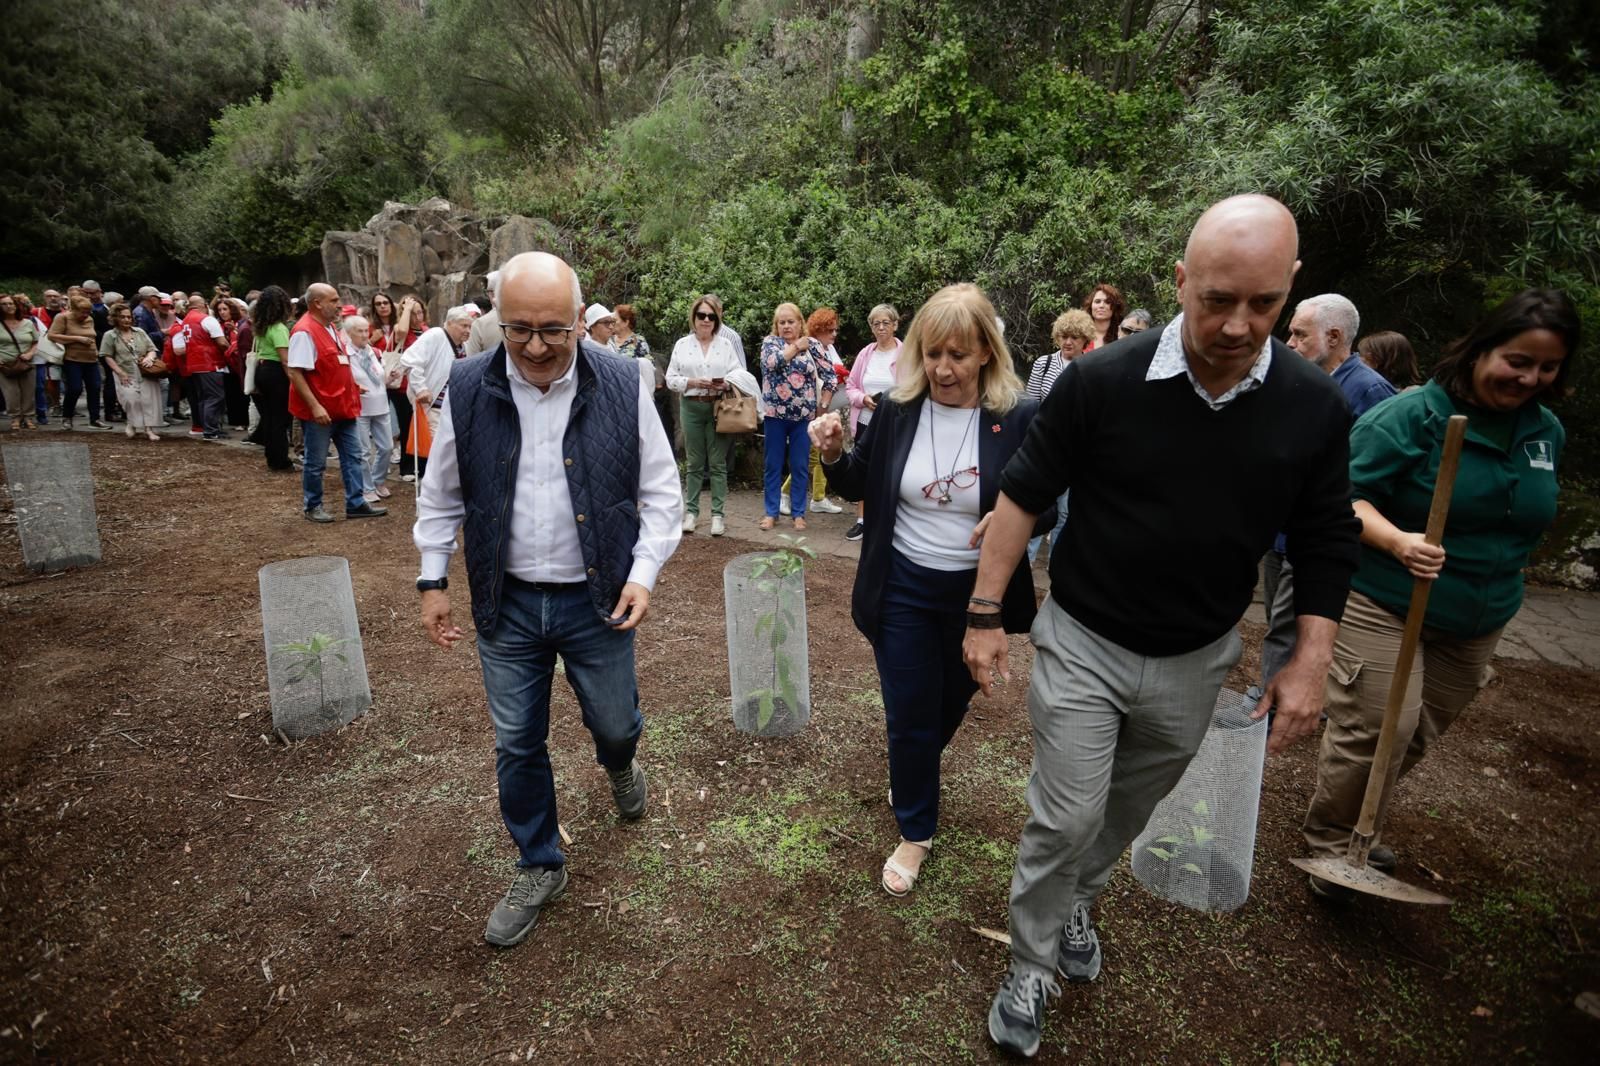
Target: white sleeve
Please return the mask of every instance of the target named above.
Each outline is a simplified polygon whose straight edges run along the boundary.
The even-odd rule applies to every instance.
[[[677,466],[670,442],[654,406],[653,385],[647,386],[641,379],[638,403],[640,532],[633,549],[633,561],[628,581],[652,590],[661,569],[676,549],[681,539],[684,504]],[[430,457],[426,483],[433,478],[434,465]]]
[[[427,476],[423,478],[416,502],[416,519],[413,529],[413,541],[421,555],[421,578],[436,579],[447,575],[451,557],[457,549],[456,535],[464,519],[465,509],[459,474],[450,404],[443,404],[438,427],[434,432],[427,464]]]
[[[208,336],[218,340],[226,340],[225,332],[218,319],[211,315],[206,315],[202,321],[202,327]]]
[[[408,396],[414,400],[421,391],[429,391],[427,379],[427,370],[433,358],[438,338],[443,335],[442,330],[429,329],[405,350],[400,359],[408,374]]]
[[[675,344],[665,374],[666,385],[670,390],[681,393],[685,391],[689,375],[680,358],[689,354],[685,342],[690,338],[680,338]]]
[[[730,342],[725,345],[727,361],[726,369],[722,376],[726,377],[728,372],[747,369],[743,360],[742,353],[735,350],[733,344]]]
[[[314,370],[316,366],[315,346],[309,333],[302,330],[291,334],[287,351],[288,367],[305,370]]]
[[[185,329],[180,328],[172,334],[172,339],[173,349],[175,353],[181,355],[186,352],[187,339]]]

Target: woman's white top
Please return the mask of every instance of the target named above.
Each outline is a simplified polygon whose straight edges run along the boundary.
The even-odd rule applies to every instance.
[[[920,419],[900,484],[893,540],[894,549],[914,563],[938,571],[972,570],[978,565],[979,549],[969,546],[971,535],[980,517],[980,482],[977,476],[961,479],[972,483],[966,488],[949,487],[950,503],[938,503],[942,488],[935,488],[930,499],[922,490],[937,479],[978,466],[981,409],[947,407],[927,399],[923,404]],[[935,451],[939,469],[934,470]]]
[[[869,396],[875,396],[892,390],[896,383],[893,366],[895,357],[899,349],[898,347],[885,350],[874,347],[868,355],[869,362],[861,380],[862,392]],[[858,416],[858,426],[869,423],[873,415],[872,411],[863,405]]]
[[[746,368],[725,335],[719,334],[714,336],[707,347],[703,348],[698,338],[692,334],[682,337],[675,343],[665,376],[667,388],[687,395],[715,395],[712,390],[687,388],[687,382],[694,378],[727,378],[729,373]]]
[[[363,349],[351,349],[350,358],[352,376],[361,391],[360,416],[367,417],[388,413],[389,401],[385,388],[385,374],[381,357],[377,351],[369,346]]]

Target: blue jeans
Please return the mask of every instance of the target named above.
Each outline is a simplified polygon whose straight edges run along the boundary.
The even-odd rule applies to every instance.
[[[1042,544],[1047,536],[1052,547],[1052,565],[1054,560],[1054,551],[1066,523],[1068,514],[1068,498],[1070,494],[1070,490],[1058,497],[1057,504],[1058,521],[1049,534],[1030,538],[1027,551],[1030,564],[1035,560]]]
[[[63,418],[73,418],[79,395],[85,392],[91,420],[99,421],[101,414],[101,376],[99,363],[64,362],[62,366],[64,391],[62,410]]]
[[[597,761],[610,772],[627,768],[634,757],[643,723],[636,685],[633,632],[616,632],[597,612],[584,585],[542,588],[505,575],[499,619],[492,634],[479,633],[478,646],[490,715],[495,729],[498,789],[502,818],[520,853],[519,866],[553,868],[565,863],[559,844],[555,788],[547,747],[552,682],[558,653],[581,710],[583,723],[594,739]]]
[[[375,491],[378,486],[385,484],[393,442],[389,430],[389,414],[387,410],[377,415],[363,415],[358,420],[358,436],[364,451],[366,461],[363,467],[363,489],[367,492]]]
[[[961,650],[966,628],[966,606],[977,573],[973,570],[946,572],[919,566],[895,551],[891,557],[881,609],[879,631],[873,643],[885,710],[889,770],[894,812],[903,838],[917,843],[933,837],[938,821],[941,755],[963,720],[977,686],[964,663]]]
[[[322,505],[325,466],[330,440],[337,450],[341,478],[345,494],[347,511],[365,505],[362,468],[363,456],[354,420],[334,421],[325,426],[313,420],[301,419],[304,449],[303,472],[303,509],[310,511]]]
[[[810,444],[805,420],[794,421],[765,417],[764,422],[765,433],[764,476],[764,503],[766,516],[776,518],[779,513],[780,492],[786,466],[791,481],[790,494],[791,510],[794,517],[804,517],[808,499]]]

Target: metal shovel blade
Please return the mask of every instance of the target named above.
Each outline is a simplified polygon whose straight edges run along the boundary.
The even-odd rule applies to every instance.
[[[1310,874],[1327,881],[1359,892],[1407,903],[1433,905],[1448,905],[1452,902],[1449,898],[1429,890],[1417,887],[1386,874],[1372,867],[1354,867],[1342,858],[1290,858],[1293,864]]]

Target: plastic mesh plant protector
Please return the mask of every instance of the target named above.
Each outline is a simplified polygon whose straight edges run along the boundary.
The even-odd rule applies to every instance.
[[[1247,899],[1252,869],[1268,723],[1249,719],[1255,703],[1235,691],[1224,689],[1219,694],[1206,737],[1176,787],[1158,805],[1132,847],[1132,867],[1135,877],[1156,896],[1202,911],[1232,911]]]
[[[787,736],[802,730],[809,720],[809,671],[803,558],[797,551],[785,550],[741,555],[728,562],[724,570],[725,613],[731,680],[733,722],[737,730],[762,736]]]
[[[81,443],[9,444],[3,447],[3,459],[25,565],[35,570],[56,570],[97,563],[102,560],[88,445]]]
[[[311,737],[349,723],[367,710],[372,703],[349,568],[345,558],[320,556],[281,561],[262,567],[258,574],[274,728],[293,738]]]

